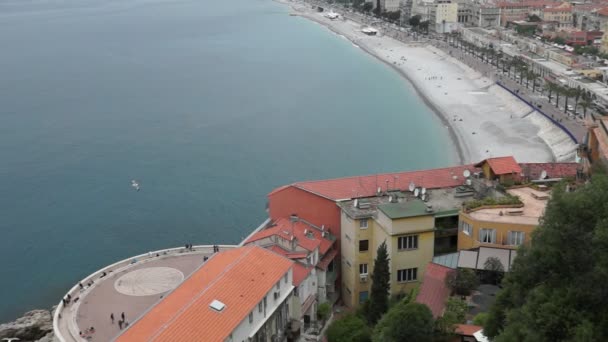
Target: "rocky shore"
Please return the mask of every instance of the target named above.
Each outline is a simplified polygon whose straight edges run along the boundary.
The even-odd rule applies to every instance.
[[[52,311],[54,308],[51,310],[33,310],[26,313],[21,317],[12,322],[0,324],[0,340],[7,338],[18,338],[20,342],[52,342],[54,338],[53,329],[53,322]]]

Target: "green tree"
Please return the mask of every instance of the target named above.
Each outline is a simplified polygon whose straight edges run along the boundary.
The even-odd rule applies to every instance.
[[[490,282],[494,284],[499,284],[504,274],[504,267],[501,261],[496,257],[489,257],[484,264],[484,270],[486,271],[487,279]]]
[[[366,313],[366,317],[369,323],[373,325],[377,322],[388,309],[390,285],[389,256],[388,258],[386,243],[382,242],[378,247],[372,275],[371,277],[372,281],[371,291],[369,301],[369,309]]]
[[[445,311],[442,317],[436,320],[437,330],[445,334],[453,333],[456,324],[465,323],[466,319],[466,313],[468,309],[467,303],[459,298],[455,297],[451,297],[447,299]]]
[[[503,286],[490,310],[483,332],[495,342],[516,341],[608,341],[608,294],[606,286],[608,282],[608,176],[595,172],[589,184],[579,186],[576,191],[566,193],[564,184],[555,187],[540,225],[533,233],[531,245],[520,249],[511,269],[503,281]]]
[[[326,334],[329,342],[371,342],[371,329],[366,324],[364,320],[352,314],[348,314],[342,318],[334,321],[328,327]]]
[[[409,24],[410,25],[415,28],[416,27],[420,24],[421,20],[421,16],[419,15],[415,15],[411,17],[408,22]]]
[[[473,324],[476,325],[481,326],[485,326],[486,323],[489,315],[487,312],[481,312],[474,316],[473,320]]]
[[[432,314],[430,310],[425,304],[415,303],[400,303],[395,306],[379,321],[374,330],[373,337],[373,342],[400,342],[404,341],[413,342],[430,342],[434,340],[434,323]]]
[[[533,22],[540,22],[543,20],[540,17],[534,14],[528,16],[528,21]]]
[[[459,269],[449,273],[446,279],[446,284],[451,288],[453,292],[459,295],[468,296],[479,285],[479,281],[477,275],[473,270],[469,269]]]
[[[317,316],[321,321],[325,322],[329,317],[331,313],[331,304],[327,302],[326,302],[319,304],[319,305],[317,309]]]

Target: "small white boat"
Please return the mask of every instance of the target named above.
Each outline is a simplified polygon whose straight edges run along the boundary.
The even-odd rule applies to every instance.
[[[131,180],[131,186],[137,191],[141,190],[140,189],[139,183],[135,180]]]

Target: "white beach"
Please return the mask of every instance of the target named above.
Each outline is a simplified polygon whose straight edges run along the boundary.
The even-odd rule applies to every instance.
[[[446,134],[450,134],[457,141],[461,162],[466,163],[477,162],[486,158],[511,155],[521,162],[573,161],[577,145],[558,127],[549,120],[522,101],[463,63],[432,46],[419,43],[406,44],[387,36],[382,35],[381,28],[378,36],[368,36],[360,31],[367,25],[344,19],[330,20],[312,9],[310,4],[302,3],[288,3],[293,7],[295,14],[315,21],[350,40],[357,46],[393,67],[412,83],[426,103],[439,114],[446,125]]]

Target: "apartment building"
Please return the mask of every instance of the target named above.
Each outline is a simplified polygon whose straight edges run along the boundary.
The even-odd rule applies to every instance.
[[[551,22],[555,23],[555,27],[559,30],[571,28],[573,27],[572,6],[569,2],[564,2],[558,5],[551,5],[546,7],[542,9],[541,15],[541,19],[545,22]]]
[[[243,341],[270,342],[284,339],[290,319],[288,306],[293,290],[293,261],[265,249],[255,246],[246,246],[214,254],[206,263],[182,283],[173,291],[169,293],[118,337],[115,341],[180,341],[239,342]]]
[[[440,0],[436,2],[435,6],[431,7],[429,29],[433,32],[442,34],[452,32],[457,30],[459,26],[458,19],[458,3],[447,0]]]

